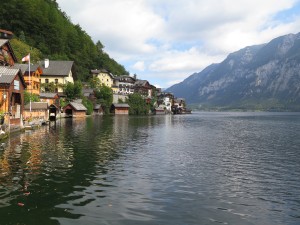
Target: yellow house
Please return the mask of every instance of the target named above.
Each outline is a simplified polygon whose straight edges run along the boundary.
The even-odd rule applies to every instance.
[[[101,84],[103,84],[109,87],[112,87],[113,86],[114,78],[112,74],[107,71],[108,70],[103,69],[99,70],[98,69],[94,70],[91,70],[91,72],[94,78],[95,77],[99,78]]]
[[[40,65],[43,71],[40,77],[41,81],[41,85],[42,83],[45,90],[42,90],[46,92],[49,91],[46,85],[50,85],[51,83],[55,85],[55,92],[63,92],[63,86],[67,84],[69,82],[74,83],[73,75],[72,70],[74,62],[72,61],[51,61],[47,59],[46,58],[44,62],[40,62]]]

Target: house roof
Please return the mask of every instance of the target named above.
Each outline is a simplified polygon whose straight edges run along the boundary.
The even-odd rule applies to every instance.
[[[23,75],[24,75],[26,71],[27,73],[29,69],[28,66],[29,68],[28,64],[23,64],[15,63],[13,67],[12,65],[12,68],[20,69]],[[30,71],[33,72],[34,72],[40,68],[41,67],[37,64],[31,64],[30,67]]]
[[[110,73],[105,69],[94,69],[96,70],[91,70],[91,73],[93,74],[106,73]]]
[[[16,57],[9,41],[10,40],[4,39],[0,39],[0,47],[1,47],[6,44],[7,44],[8,48],[9,48],[9,52],[10,52],[12,57],[15,63],[16,62],[18,61]]]
[[[80,111],[87,111],[87,109],[82,103],[74,102],[70,102],[69,105],[71,105],[75,110]]]
[[[119,108],[129,108],[130,106],[128,104],[124,103],[115,103],[114,105],[113,103],[114,107]]]
[[[113,79],[120,81],[121,82],[135,83],[133,82],[135,82],[135,78],[128,75],[120,75],[122,76],[118,76]]]
[[[146,80],[136,80],[134,84],[134,86],[146,86],[148,84],[149,86],[149,82]]]
[[[42,76],[68,76],[73,67],[74,61],[51,61],[50,59],[48,68],[45,68],[45,63],[44,61],[40,61],[39,64],[43,71]]]
[[[101,108],[101,104],[97,104],[94,106],[94,110],[99,110]]]
[[[56,97],[57,96],[59,95],[56,93],[44,92],[46,93],[40,93],[40,98],[44,98],[51,99]]]
[[[13,33],[10,31],[5,30],[1,29],[0,30],[0,37],[7,39],[11,39],[13,37]]]
[[[0,83],[3,84],[11,84],[20,71],[19,69],[16,69],[9,67],[0,66]],[[23,75],[22,77],[20,73],[20,78],[24,86],[26,87],[25,80],[24,82]]]
[[[7,43],[9,41],[6,39],[0,39],[0,47]]]
[[[47,110],[48,108],[48,103],[46,102],[31,102],[31,109],[34,110]],[[30,102],[28,105],[27,103],[24,107],[25,110],[30,110]]]

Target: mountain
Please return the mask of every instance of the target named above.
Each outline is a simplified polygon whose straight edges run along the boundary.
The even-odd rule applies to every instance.
[[[184,97],[188,103],[206,110],[207,108],[222,109],[262,110],[285,110],[300,111],[300,33],[297,34],[290,34],[276,38],[266,44],[246,47],[236,52],[229,54],[225,60],[218,64],[212,64],[199,73],[195,73],[190,76],[180,83],[172,86],[165,91],[171,92],[176,96]]]
[[[88,79],[90,74],[90,69],[105,69],[117,75],[129,74],[122,65],[119,64],[104,51],[104,46],[99,39],[95,44],[90,36],[81,28],[79,24],[73,24],[67,14],[61,11],[56,0],[1,0],[0,15],[0,29],[8,30],[14,33],[16,41],[12,39],[12,46],[14,50],[19,57],[25,54],[20,46],[30,46],[36,50],[41,52],[41,54],[31,54],[33,63],[47,58],[51,60],[70,60],[75,62],[75,66],[73,72],[76,79],[84,81]],[[19,44],[20,40],[23,44]]]

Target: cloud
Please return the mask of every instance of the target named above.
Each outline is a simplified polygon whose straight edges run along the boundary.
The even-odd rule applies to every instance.
[[[145,65],[144,61],[139,61],[135,63],[132,67],[134,69],[138,71],[144,71],[145,69]]]
[[[122,64],[132,73],[136,73],[143,79],[149,79],[150,83],[156,83],[163,87],[175,81],[182,80],[194,72],[199,72],[211,63],[219,62],[232,52],[250,45],[265,43],[278,36],[286,34],[299,32],[300,22],[299,0],[214,0],[122,0],[107,1],[103,0],[87,0],[83,1],[73,0],[71,5],[69,0],[57,0],[62,10],[66,12],[74,23],[78,23],[92,38],[95,42],[99,40],[105,45],[104,49],[109,55]]]

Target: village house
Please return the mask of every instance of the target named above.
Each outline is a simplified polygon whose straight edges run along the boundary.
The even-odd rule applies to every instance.
[[[40,101],[43,102],[47,102],[49,106],[50,105],[55,105],[58,109],[60,106],[60,98],[58,94],[56,93],[44,92],[46,93],[40,93]]]
[[[126,95],[133,94],[134,92],[134,84],[136,80],[135,78],[128,75],[121,75],[123,76],[119,76],[115,77],[114,81],[114,85],[112,85],[116,87],[115,91],[116,93],[117,94]]]
[[[100,81],[100,83],[108,87],[112,87],[114,82],[114,78],[113,74],[112,74],[106,70],[104,69],[100,69],[102,70],[95,69],[97,70],[91,70],[91,72],[93,76],[93,77],[97,77]]]
[[[40,77],[42,73],[43,72],[41,68],[38,64],[30,65],[30,74],[29,71],[29,65],[27,64],[20,64],[16,63],[12,68],[20,69],[21,71],[27,87],[26,90],[31,94],[40,95]]]
[[[24,108],[24,89],[26,88],[26,84],[24,80],[20,69],[15,69],[7,67],[0,66],[0,111],[5,114],[5,123],[12,127],[20,127],[22,124],[22,116]]]
[[[116,104],[112,104],[111,108],[111,112],[115,114],[116,115],[127,115],[129,114],[129,110],[130,106],[129,105],[124,103],[120,104],[121,103],[114,103]]]
[[[8,39],[4,39],[2,38],[10,35],[4,35],[7,34],[3,31],[5,30],[0,30],[0,66],[13,66],[17,61],[17,59],[13,51],[9,41]]]
[[[151,86],[147,80],[136,80],[133,86],[135,94],[136,93],[138,93],[145,97],[151,98],[152,96],[152,84]]]
[[[38,64],[41,66],[43,72],[40,77],[41,77],[41,85],[44,92],[48,92],[49,90],[49,86],[52,82],[55,86],[55,91],[56,93],[61,92],[63,92],[63,86],[67,84],[69,82],[74,83],[73,74],[72,70],[74,62],[72,61],[54,61],[46,59]]]
[[[172,110],[172,108],[174,96],[172,93],[166,92],[161,92],[157,94],[157,103],[160,108],[164,108],[167,113],[170,113]]]
[[[38,122],[38,125],[40,125],[44,122],[48,120],[49,117],[48,112],[48,103],[46,102],[31,102],[24,106],[24,111],[23,115],[25,122],[26,123],[30,124],[32,121],[37,122]]]
[[[87,109],[82,103],[76,102],[70,102],[70,103],[66,105],[63,109],[63,112],[67,115],[65,116],[76,117],[85,117],[86,115]]]

